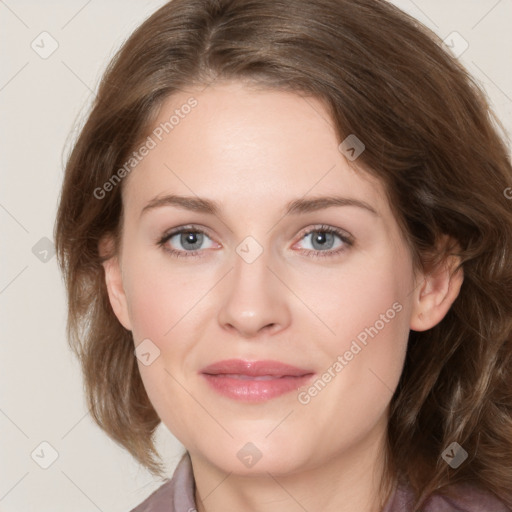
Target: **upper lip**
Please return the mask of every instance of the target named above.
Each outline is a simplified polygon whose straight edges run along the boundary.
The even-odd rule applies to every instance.
[[[232,374],[252,376],[274,376],[278,377],[289,376],[293,376],[297,377],[311,374],[313,372],[309,370],[300,368],[277,361],[270,360],[250,361],[238,359],[230,359],[216,362],[205,367],[200,372],[211,375],[226,374]]]

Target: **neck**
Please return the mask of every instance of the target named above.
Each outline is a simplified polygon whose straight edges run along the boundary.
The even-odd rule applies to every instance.
[[[392,482],[380,485],[386,475],[385,458],[385,431],[377,434],[373,440],[366,439],[359,445],[334,455],[329,459],[314,467],[307,466],[285,475],[276,476],[270,471],[264,471],[250,476],[224,472],[199,455],[190,454],[196,483],[195,499],[198,512],[233,512],[243,510],[247,512],[290,512],[320,510],[327,512],[380,512],[387,501],[393,486]]]

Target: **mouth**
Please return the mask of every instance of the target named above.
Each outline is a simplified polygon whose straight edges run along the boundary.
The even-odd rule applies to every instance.
[[[260,402],[272,399],[298,389],[306,384],[315,373],[311,370],[305,369],[275,361],[248,361],[232,359],[218,362],[203,368],[200,373],[214,391],[228,398],[248,402]]]

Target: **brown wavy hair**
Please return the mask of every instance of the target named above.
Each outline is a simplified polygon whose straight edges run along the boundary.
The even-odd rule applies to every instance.
[[[367,146],[356,163],[384,183],[389,202],[411,249],[416,268],[428,269],[450,254],[459,255],[465,278],[460,293],[443,321],[426,332],[411,331],[403,373],[391,402],[388,430],[387,460],[389,477],[408,480],[416,495],[415,511],[434,492],[449,492],[453,484],[467,482],[494,494],[512,508],[512,200],[506,198],[512,184],[512,169],[499,122],[490,108],[485,95],[462,65],[445,50],[439,38],[415,19],[382,0],[173,0],[158,10],[133,33],[111,61],[101,81],[95,102],[68,158],[54,232],[58,261],[65,279],[69,303],[67,331],[69,342],[81,362],[90,414],[100,427],[155,475],[162,476],[163,467],[153,441],[160,419],[148,399],[138,369],[131,332],[122,327],[109,304],[105,280],[98,244],[107,233],[119,241],[122,212],[122,182],[98,200],[94,192],[112,177],[150,128],[161,102],[179,90],[220,80],[235,80],[316,97],[326,105],[340,142],[353,133]],[[456,440],[470,456],[459,468],[453,470],[441,457],[442,451]],[[455,243],[440,250],[438,241],[447,237]]]

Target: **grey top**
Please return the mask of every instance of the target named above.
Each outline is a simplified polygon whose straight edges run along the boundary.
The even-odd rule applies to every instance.
[[[195,491],[195,485],[190,457],[186,451],[175,470],[172,479],[168,480],[140,504],[129,512],[197,512],[194,495]],[[459,496],[456,500],[438,495],[431,497],[422,509],[422,512],[512,512],[508,507],[491,495],[477,490],[469,485],[460,485],[459,490]],[[382,512],[410,512],[412,508],[413,493],[407,486],[397,486],[392,493]]]

